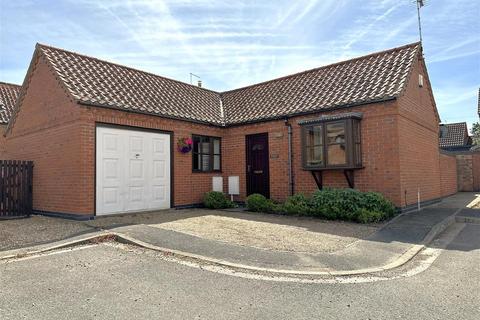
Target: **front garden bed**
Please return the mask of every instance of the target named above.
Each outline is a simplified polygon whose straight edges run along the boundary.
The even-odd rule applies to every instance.
[[[246,201],[246,205],[249,211],[300,216],[309,216],[332,220],[354,221],[360,223],[373,223],[382,221],[393,217],[396,211],[393,204],[379,193],[371,192],[363,192],[353,189],[338,189],[326,188],[322,190],[318,190],[311,195],[306,195],[301,193],[288,197],[284,203],[277,203],[259,194],[253,194],[247,197]],[[205,195],[204,202],[207,208],[218,209],[231,207],[235,205],[225,197],[222,193],[216,192],[210,192]]]

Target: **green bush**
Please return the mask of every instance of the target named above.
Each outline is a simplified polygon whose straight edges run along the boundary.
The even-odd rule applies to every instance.
[[[218,209],[231,208],[235,206],[235,204],[227,198],[227,196],[221,192],[211,191],[212,192],[208,192],[204,195],[203,202],[205,206],[206,207],[212,209]]]
[[[381,212],[375,211],[369,211],[368,209],[362,208],[357,213],[357,215],[355,221],[359,222],[360,223],[373,223],[378,222],[384,219],[385,218],[385,214]]]
[[[380,193],[370,192],[363,193],[362,202],[361,206],[366,209],[370,211],[379,212],[383,213],[388,217],[392,217],[395,213],[395,207],[391,202],[384,198]]]
[[[303,194],[299,193],[289,197],[287,199],[283,206],[281,206],[281,211],[288,214],[297,215],[310,215],[311,211],[311,202],[309,198]]]
[[[358,200],[359,196],[358,191],[351,189],[333,189],[327,188],[323,190],[315,192],[312,197],[312,206],[314,215],[322,216],[328,219],[352,220],[355,214],[358,210]]]
[[[248,210],[258,212],[272,212],[278,210],[278,208],[272,201],[268,199],[264,196],[260,194],[250,194],[246,199],[246,203]]]
[[[372,192],[362,192],[352,189],[342,189],[324,188],[326,189],[315,191],[311,198],[301,193],[288,197],[284,204],[276,204],[272,201],[259,194],[253,194],[246,198],[246,203],[247,207],[250,211],[263,212],[271,212],[295,215],[316,216],[326,219],[335,220],[355,221],[361,223],[373,223],[381,221],[391,217],[395,214],[395,208],[393,204],[378,193]]]
[[[314,193],[311,200],[312,204],[312,215],[323,217],[329,219],[336,219],[354,221],[365,223],[372,222],[377,222],[393,216],[395,212],[395,208],[391,202],[384,198],[381,194],[372,192],[362,192],[352,189],[335,189],[327,188],[323,190],[319,190]]]

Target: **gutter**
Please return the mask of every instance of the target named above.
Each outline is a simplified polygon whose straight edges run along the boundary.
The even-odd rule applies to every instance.
[[[119,107],[98,103],[75,100],[79,105],[95,107],[100,107],[115,110],[132,113],[142,114],[152,116],[194,123],[221,128],[228,128],[237,127],[250,124],[262,123],[272,121],[276,121],[289,118],[314,114],[319,114],[326,113],[337,110],[345,109],[358,106],[362,106],[375,103],[387,102],[397,99],[396,95],[367,101],[341,105],[332,107],[327,107],[327,109],[317,109],[301,112],[297,112],[290,114],[263,118],[232,123],[228,123],[224,118],[221,122],[213,122],[205,120],[198,120],[169,115],[159,114],[137,110],[131,110]],[[225,117],[225,106],[222,100],[220,107],[223,111]]]
[[[397,99],[397,96],[391,96],[367,101],[347,104],[331,107],[327,107],[319,109],[315,109],[307,111],[299,112],[295,112],[290,114],[268,117],[260,119],[249,120],[238,122],[230,123],[226,123],[225,127],[237,127],[249,124],[264,123],[262,122],[276,121],[284,119],[287,117],[290,118],[309,115],[316,114],[328,113],[332,111],[340,110],[355,107],[365,106],[371,104],[386,102],[392,101]]]

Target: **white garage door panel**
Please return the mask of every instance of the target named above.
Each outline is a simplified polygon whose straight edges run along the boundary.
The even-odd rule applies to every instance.
[[[170,208],[170,136],[165,134],[104,127],[97,127],[97,206],[96,210],[98,215],[135,211]]]
[[[170,144],[167,136],[155,136],[151,142],[153,171],[152,169],[152,186],[151,190],[152,196],[152,201],[150,205],[150,209],[160,206],[164,203],[169,201],[170,197]]]

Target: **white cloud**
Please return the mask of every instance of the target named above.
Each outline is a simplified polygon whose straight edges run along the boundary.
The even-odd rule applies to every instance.
[[[388,0],[297,0],[260,1],[250,0],[227,1],[219,0],[70,0],[55,3],[49,7],[45,2],[9,1],[1,4],[3,11],[0,32],[0,80],[22,79],[32,53],[34,43],[38,41],[124,64],[169,77],[187,81],[189,72],[199,74],[207,87],[216,90],[225,90],[265,80],[415,41],[418,37],[415,6],[408,1]],[[472,102],[472,93],[466,92],[480,84],[472,82],[472,74],[480,71],[479,63],[480,43],[478,35],[480,6],[477,1],[458,0],[440,2],[432,1],[422,9],[425,54],[428,66],[434,74],[445,74],[450,67],[456,79],[449,82],[431,79],[434,84],[441,84],[434,90],[441,114],[447,117],[457,114],[454,109]],[[467,60],[468,69],[458,69],[449,65]],[[465,115],[474,112],[470,108]]]

